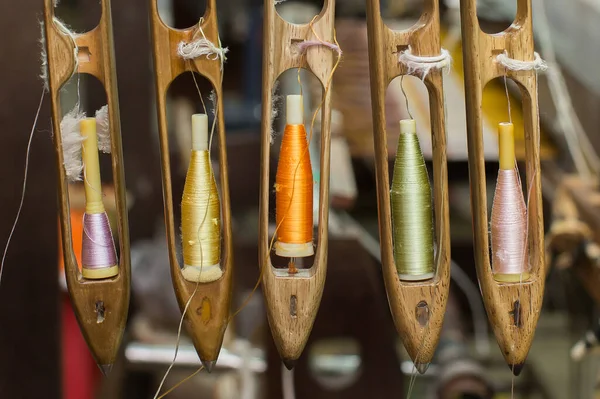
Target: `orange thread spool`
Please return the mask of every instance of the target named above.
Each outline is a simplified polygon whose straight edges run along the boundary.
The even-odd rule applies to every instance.
[[[313,243],[313,178],[308,148],[307,137],[302,116],[302,95],[287,96],[286,104],[287,108],[287,122],[283,136],[275,183],[276,197],[277,242],[275,246],[276,254],[280,256],[291,257],[306,257],[314,254]]]

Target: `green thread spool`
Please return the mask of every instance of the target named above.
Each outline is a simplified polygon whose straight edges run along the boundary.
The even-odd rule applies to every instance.
[[[416,132],[416,124],[413,119],[400,120],[400,132],[394,168],[391,190],[391,200],[392,222],[394,245],[394,255],[397,271],[401,280],[416,281],[429,279],[434,276],[433,225],[432,200],[431,188],[424,159]]]

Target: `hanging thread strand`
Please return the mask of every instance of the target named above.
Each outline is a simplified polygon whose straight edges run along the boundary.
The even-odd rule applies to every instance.
[[[45,88],[42,92],[31,130],[29,136],[26,152],[24,174],[21,196],[17,212],[5,247],[0,265],[0,287],[2,282],[2,278],[5,266],[5,262],[8,250],[21,213],[24,201],[27,184],[29,165],[29,157],[33,138],[45,96]]]
[[[405,103],[407,112],[410,118],[410,119],[414,119],[412,114],[410,110],[409,99],[404,87],[404,79],[405,75],[402,75],[400,79],[400,85],[401,91],[405,99]]]

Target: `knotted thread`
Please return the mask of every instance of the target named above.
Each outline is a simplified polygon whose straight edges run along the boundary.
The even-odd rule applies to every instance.
[[[451,65],[452,59],[448,50],[441,48],[441,54],[437,56],[417,56],[413,54],[410,46],[405,50],[400,52],[398,58],[399,63],[405,65],[408,69],[408,74],[420,74],[423,81],[432,69],[444,70],[448,71]]]
[[[177,54],[182,58],[186,60],[192,60],[205,55],[207,59],[212,60],[221,59],[221,70],[226,60],[225,54],[229,51],[228,48],[222,48],[219,38],[219,47],[215,46],[211,41],[207,39],[201,27],[204,18],[201,18],[198,26],[198,30],[202,37],[187,43],[185,41],[181,41],[178,45],[177,50]],[[196,37],[198,32],[193,36]]]
[[[540,56],[537,52],[534,52],[534,61],[525,61],[513,59],[508,56],[508,52],[506,50],[502,53],[497,55],[496,60],[498,63],[502,65],[505,69],[515,71],[526,71],[531,70],[540,71],[544,71],[548,68],[546,63]]]

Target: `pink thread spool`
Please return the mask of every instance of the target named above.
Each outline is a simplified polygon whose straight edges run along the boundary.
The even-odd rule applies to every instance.
[[[515,164],[514,135],[514,127],[512,123],[500,123],[498,127],[499,139],[499,156],[500,166],[491,214],[491,232],[492,268],[495,281],[508,283],[521,282],[529,279],[527,227],[527,212],[518,171]]]
[[[86,201],[85,212],[83,220],[82,263],[82,274],[85,279],[101,279],[113,277],[118,274],[118,266],[114,241],[102,199],[101,182],[99,164],[96,122],[95,118],[86,118],[80,122],[81,135],[86,138],[82,143],[82,155],[84,167],[84,185]]]

